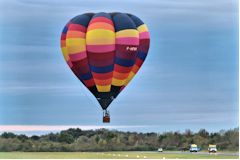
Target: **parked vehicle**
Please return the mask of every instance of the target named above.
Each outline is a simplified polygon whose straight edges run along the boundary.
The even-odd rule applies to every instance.
[[[196,144],[191,144],[189,150],[191,152],[198,152],[199,150],[199,149]]]
[[[208,149],[209,153],[216,153],[217,152],[217,148],[216,145],[209,144],[209,145]]]
[[[163,148],[158,148],[158,152],[163,152]]]

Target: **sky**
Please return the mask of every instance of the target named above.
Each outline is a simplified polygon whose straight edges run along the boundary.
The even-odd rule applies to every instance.
[[[148,132],[183,131],[188,128],[194,131],[204,128],[211,132],[239,127],[238,116],[239,111],[238,102],[238,0],[149,0],[145,1],[131,0],[104,0],[100,1],[94,0],[51,0],[14,0],[10,1],[0,0],[0,132],[9,131],[25,133],[40,133],[60,130],[71,127],[79,127],[85,129],[107,128],[128,131]],[[131,13],[141,18],[147,25],[150,31],[151,39],[149,54],[139,72],[131,82],[112,103],[109,108],[111,115],[111,124],[102,124],[102,109],[96,100],[74,75],[65,62],[60,49],[60,38],[61,32],[66,23],[74,16],[88,12],[103,12],[122,12]]]

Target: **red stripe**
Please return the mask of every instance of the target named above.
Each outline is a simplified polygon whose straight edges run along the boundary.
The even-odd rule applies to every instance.
[[[81,52],[73,54],[69,54],[69,56],[72,62],[73,61],[77,61],[81,60],[85,58],[87,58],[87,54],[85,50],[84,52]]]
[[[112,58],[110,59],[101,60],[89,59],[89,64],[93,66],[99,67],[108,66],[114,64],[114,59]]]
[[[123,59],[130,60],[135,60],[137,56],[137,52],[136,51],[134,52],[121,52],[117,50],[116,53],[116,57]]]
[[[71,68],[73,72],[77,77],[81,75],[81,74],[85,74],[89,73],[88,69],[90,68],[87,66],[81,67],[81,68],[74,66]]]
[[[131,71],[135,73],[136,74],[140,68],[135,64],[132,69]]]
[[[76,61],[72,62],[73,66],[72,67],[72,71],[73,69],[74,73],[79,74],[84,74],[89,72],[90,71],[87,58],[83,59],[79,61]]]
[[[101,79],[102,80],[112,78],[113,74],[113,72],[103,73],[98,73],[92,72],[94,78],[97,79]]]
[[[94,18],[90,21],[89,25],[90,25],[96,22],[103,22],[107,23],[111,25],[113,25],[112,19],[111,21],[110,19],[103,17],[98,17]]]
[[[136,65],[140,68],[143,63],[143,61],[139,58],[137,58],[135,64]]]
[[[93,78],[89,79],[91,80],[83,80],[84,84],[88,87],[91,87],[95,85]]]
[[[117,64],[115,64],[114,67],[114,71],[121,73],[129,73],[130,72],[132,67],[127,67],[121,66]]]
[[[147,53],[149,48],[150,43],[150,39],[141,39],[140,41],[139,50],[143,51],[143,52]]]
[[[150,39],[140,39],[140,44],[149,44],[150,43]]]
[[[97,53],[111,52],[115,50],[115,44],[107,44],[105,45],[87,45],[87,51]]]
[[[61,40],[66,40],[66,34],[62,33],[61,36]]]
[[[146,45],[149,45],[150,43],[150,39],[140,39],[140,45],[144,45],[142,44]]]
[[[96,85],[100,85],[103,86],[107,85],[111,85],[112,79],[113,78],[101,80],[94,78],[94,81]]]
[[[87,59],[83,59],[81,60],[72,62],[73,64],[73,65],[81,67],[86,66],[88,66],[88,60]]]
[[[88,58],[91,59],[98,60],[113,59],[115,55],[115,53],[113,50],[112,52],[108,52],[102,53],[101,54],[92,52],[87,52]]]
[[[85,33],[86,32],[86,28],[84,26],[77,24],[69,24],[69,26],[68,30],[76,31],[80,31]]]

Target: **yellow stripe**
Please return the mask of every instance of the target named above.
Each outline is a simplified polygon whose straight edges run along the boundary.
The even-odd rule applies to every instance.
[[[111,85],[104,86],[96,85],[98,92],[110,92],[111,86]]]
[[[129,75],[124,85],[126,86],[133,78],[135,75],[135,73],[131,71],[129,74]]]
[[[80,52],[86,51],[86,46],[80,45],[78,46],[71,46],[67,47],[68,53],[71,54],[77,53]]]
[[[148,30],[148,29],[146,25],[144,24],[143,24],[137,28],[140,33],[143,32],[149,31]]]
[[[69,59],[69,57],[68,52],[66,47],[62,47],[61,49],[65,60],[68,61]]]
[[[116,38],[125,37],[139,37],[139,32],[137,30],[133,29],[127,29],[125,30],[124,30],[116,32]]]
[[[86,43],[85,39],[81,38],[69,38],[67,39],[66,40],[66,46],[74,46],[78,45],[76,46],[83,45],[84,45],[85,47]]]
[[[123,80],[121,80],[114,78],[112,80],[112,85],[116,86],[120,86],[124,85],[125,81],[125,79]]]
[[[88,38],[86,42],[88,46],[89,45],[94,45],[109,44],[115,44],[115,37],[110,37],[108,38]]]
[[[115,32],[109,30],[101,29],[93,29],[95,30],[91,30],[87,32],[86,37],[87,43],[88,41],[88,39],[99,39],[108,38],[112,38],[114,37],[115,39]]]
[[[68,54],[72,53],[76,53],[86,51],[86,43],[85,39],[81,38],[68,38],[70,39],[66,39],[66,43],[67,51],[70,53]]]

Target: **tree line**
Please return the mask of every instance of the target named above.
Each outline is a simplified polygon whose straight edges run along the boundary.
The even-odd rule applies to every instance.
[[[216,144],[219,151],[220,150],[227,150],[238,151],[239,143],[239,130],[238,128],[227,130],[222,130],[218,132],[210,133],[204,129],[202,129],[195,133],[190,130],[186,130],[184,133],[178,132],[166,132],[161,134],[152,132],[150,133],[125,132],[121,131],[104,129],[90,130],[82,130],[78,128],[75,129],[71,128],[70,129],[62,131],[58,133],[51,133],[44,135],[39,136],[35,135],[31,136],[27,136],[22,134],[18,135],[10,132],[5,132],[1,134],[0,139],[0,151],[14,151],[45,152],[45,151],[52,152],[64,151],[64,152],[87,151],[154,151],[161,147],[165,150],[180,150],[189,148],[189,144],[197,144],[201,149],[206,150],[209,144]]]

